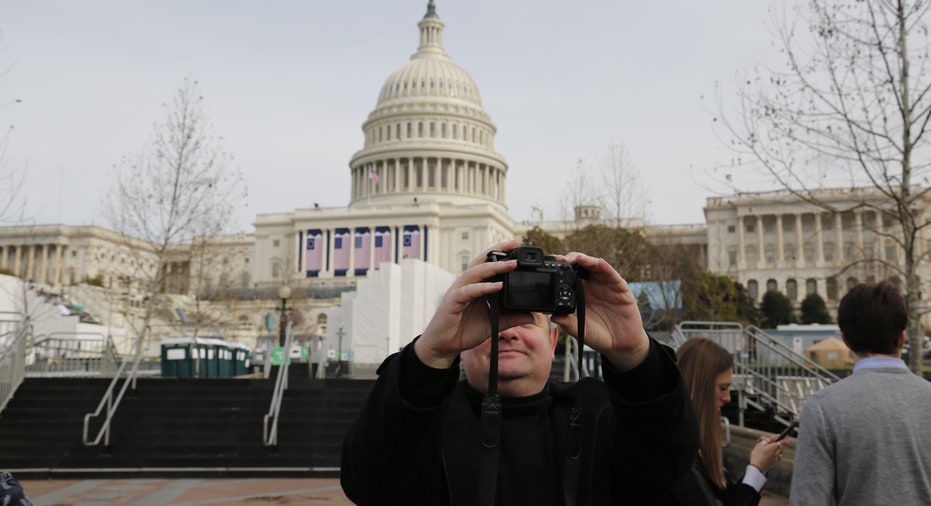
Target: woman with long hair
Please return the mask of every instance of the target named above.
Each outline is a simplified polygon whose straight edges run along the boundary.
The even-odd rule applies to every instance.
[[[761,490],[766,481],[765,472],[781,458],[784,444],[776,441],[774,437],[761,436],[750,455],[750,462],[742,479],[737,483],[729,481],[723,465],[722,446],[721,407],[730,401],[730,390],[733,379],[733,358],[727,350],[709,339],[692,337],[677,350],[678,365],[688,388],[699,425],[700,437],[699,453],[691,471],[684,476],[665,504],[670,505],[695,505],[754,506],[759,504]]]

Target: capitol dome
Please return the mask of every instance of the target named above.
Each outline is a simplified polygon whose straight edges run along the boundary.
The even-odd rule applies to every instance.
[[[437,17],[434,1],[429,1],[426,14],[419,23],[420,45],[410,60],[391,74],[381,88],[376,106],[362,126],[365,137],[364,147],[351,158],[352,190],[350,206],[361,206],[433,201],[461,205],[488,203],[504,208],[507,165],[503,157],[494,150],[495,126],[483,108],[478,87],[466,71],[452,61],[442,45],[443,22]]]

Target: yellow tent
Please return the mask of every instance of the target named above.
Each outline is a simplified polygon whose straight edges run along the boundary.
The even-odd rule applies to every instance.
[[[839,368],[846,367],[853,363],[849,348],[840,339],[833,337],[829,337],[805,349],[805,356],[823,367],[830,368]]]

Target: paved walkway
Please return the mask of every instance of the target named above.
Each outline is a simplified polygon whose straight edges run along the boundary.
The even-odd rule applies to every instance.
[[[148,506],[170,505],[255,506],[259,504],[280,505],[340,506],[353,504],[344,496],[337,478],[225,479],[152,479],[24,480],[20,480],[28,497],[37,506],[104,506],[115,505]],[[769,495],[765,491],[761,506],[789,506],[787,498]]]

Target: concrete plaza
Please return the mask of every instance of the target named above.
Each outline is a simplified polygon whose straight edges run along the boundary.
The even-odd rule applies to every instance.
[[[177,479],[139,478],[135,479],[84,479],[20,480],[27,495],[36,506],[103,506],[116,505],[149,506],[167,505],[180,506],[208,505],[215,506],[254,506],[258,504],[320,506],[340,506],[353,504],[343,494],[337,478],[311,478]],[[765,490],[760,506],[788,506],[787,498],[768,494]]]

